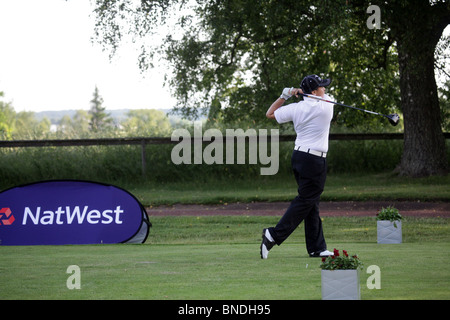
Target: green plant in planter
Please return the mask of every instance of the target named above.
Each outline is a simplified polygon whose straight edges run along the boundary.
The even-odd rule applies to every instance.
[[[398,228],[395,222],[396,221],[398,221],[402,219],[403,218],[397,209],[391,206],[389,206],[386,208],[383,207],[377,214],[377,220],[387,220],[393,222],[394,222],[394,227]]]
[[[357,255],[349,256],[346,250],[342,250],[342,255],[339,254],[339,250],[334,249],[334,254],[330,256],[322,258],[322,262],[320,266],[321,270],[347,270],[358,269],[358,268],[362,269],[362,263],[359,259]]]

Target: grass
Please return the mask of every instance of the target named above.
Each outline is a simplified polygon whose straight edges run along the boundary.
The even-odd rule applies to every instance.
[[[235,180],[214,180],[203,182],[178,182],[156,184],[152,183],[130,184],[124,184],[123,187],[135,195],[145,206],[166,204],[185,203],[208,204],[229,202],[274,201],[290,201],[295,197],[297,192],[294,177],[279,176],[261,177],[255,179]],[[450,175],[441,177],[411,178],[395,176],[391,173],[361,175],[351,174],[328,174],[324,192],[321,197],[322,201],[354,201],[381,200],[448,201],[450,197]]]
[[[160,300],[211,299],[296,299],[321,299],[321,293],[319,259],[309,258],[305,252],[302,224],[283,245],[272,250],[267,261],[258,258],[261,228],[277,223],[278,217],[250,217],[202,216],[198,217],[151,217],[153,226],[146,244],[138,245],[31,246],[0,247],[0,299],[156,299]],[[381,290],[369,290],[365,284],[370,275],[364,269],[361,275],[361,299],[440,299],[445,300],[450,298],[450,276],[448,252],[450,248],[450,220],[443,218],[405,218],[403,223],[404,243],[399,245],[376,245],[376,225],[374,217],[326,217],[324,221],[324,231],[330,248],[346,249],[350,253],[359,255],[366,268],[370,265],[379,265],[381,272]],[[81,290],[67,290],[66,283],[69,276],[66,272],[68,265],[79,265],[81,272]],[[277,293],[269,297],[264,292]]]
[[[272,250],[268,260],[261,260],[259,256],[260,235],[262,228],[276,224],[280,217],[258,216],[188,216],[182,217],[150,217],[153,227],[146,243],[142,245],[27,246],[0,246],[0,299],[145,299],[168,300],[203,299],[258,299],[304,300],[321,299],[319,260],[307,257],[302,225],[283,245]],[[445,218],[418,218],[406,217],[402,225],[404,243],[400,245],[377,245],[376,240],[376,217],[325,217],[324,230],[329,248],[345,249],[350,253],[359,255],[365,266],[378,265],[381,271],[381,290],[369,290],[365,284],[369,276],[364,269],[361,275],[361,299],[415,299],[419,300],[450,299],[450,274],[448,253],[450,248],[450,220]],[[293,177],[271,176],[232,181],[217,179],[202,182],[142,183],[112,183],[131,191],[145,206],[180,203],[211,203],[265,201],[290,201],[297,194]],[[329,174],[322,201],[406,200],[445,201],[450,200],[450,176],[415,179],[396,177],[389,173],[363,175]],[[70,275],[66,272],[69,265],[79,265],[81,272],[81,290],[69,290],[65,284]],[[277,292],[268,297],[266,292]]]

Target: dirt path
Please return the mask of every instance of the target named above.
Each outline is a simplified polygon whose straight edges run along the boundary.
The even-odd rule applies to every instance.
[[[382,207],[393,206],[398,209],[403,216],[430,217],[450,217],[450,202],[424,202],[402,201],[376,201],[358,202],[349,201],[345,202],[321,202],[320,207],[321,216],[374,216]],[[180,204],[169,206],[147,207],[146,209],[149,216],[177,216],[188,215],[193,216],[216,215],[283,215],[290,202],[255,202],[253,203],[234,203],[219,205],[186,205]]]

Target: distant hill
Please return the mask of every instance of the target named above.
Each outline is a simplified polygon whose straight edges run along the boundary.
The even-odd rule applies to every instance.
[[[52,124],[59,124],[60,120],[66,115],[72,118],[76,113],[77,110],[61,110],[57,111],[49,111],[35,112],[35,118],[39,121],[45,118],[48,118]],[[132,109],[124,109],[108,110],[107,108],[106,112],[114,119],[116,123],[118,123],[127,118],[127,113]],[[162,111],[167,114],[172,110],[170,109],[156,109]],[[175,117],[176,118],[180,118],[177,116],[169,116],[169,118]]]

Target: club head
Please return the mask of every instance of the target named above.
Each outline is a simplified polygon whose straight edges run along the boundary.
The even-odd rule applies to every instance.
[[[400,118],[398,114],[396,113],[394,114],[388,115],[387,117],[390,123],[394,126],[398,125]]]

